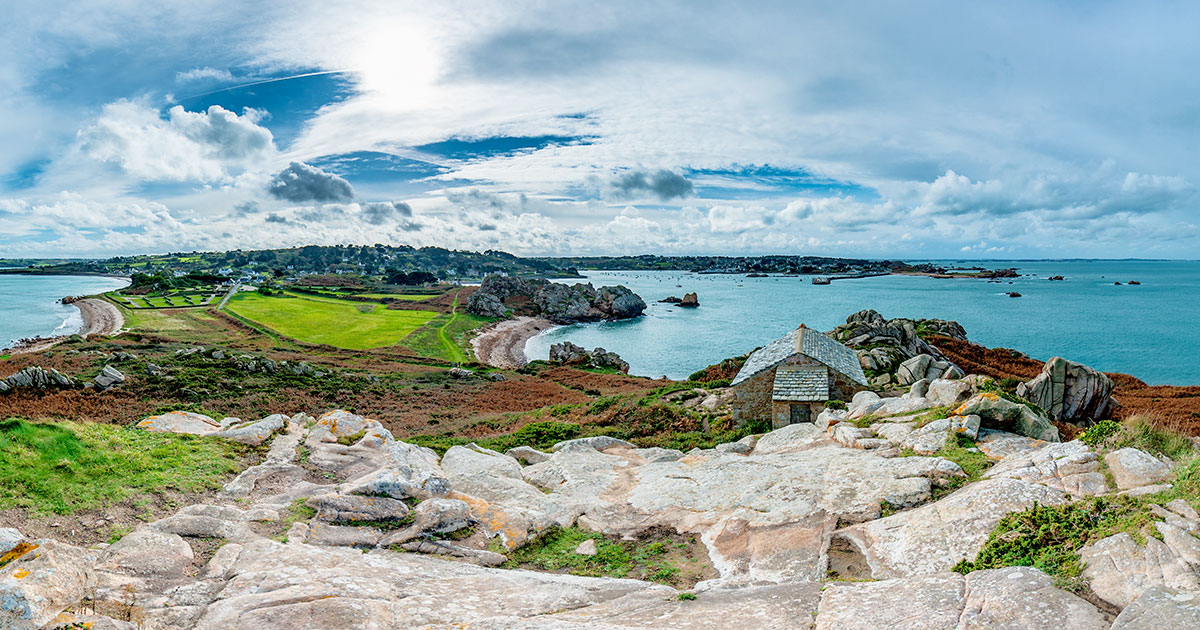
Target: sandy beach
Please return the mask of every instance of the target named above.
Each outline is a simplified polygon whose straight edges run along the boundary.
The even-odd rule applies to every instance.
[[[531,338],[556,325],[546,319],[529,317],[519,317],[513,319],[501,321],[487,328],[472,341],[475,354],[480,362],[497,367],[512,369],[522,367],[528,362],[524,350],[526,342]]]
[[[112,304],[102,299],[90,298],[71,302],[80,310],[82,318],[82,327],[78,334],[85,336],[96,334],[101,335],[113,335],[120,331],[124,324],[124,320],[119,310]],[[69,335],[51,337],[41,337],[21,340],[5,352],[12,355],[38,352],[47,349],[68,338]]]

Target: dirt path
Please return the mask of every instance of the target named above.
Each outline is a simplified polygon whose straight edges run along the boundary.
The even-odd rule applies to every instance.
[[[476,356],[480,362],[497,367],[512,369],[524,366],[527,362],[524,350],[526,342],[531,338],[550,328],[555,327],[553,323],[546,319],[529,317],[519,317],[496,323],[484,331],[472,341]]]
[[[458,292],[457,291],[451,305],[451,316],[447,322],[437,329],[437,337],[451,360],[458,363],[465,363],[468,359],[461,349],[455,344],[446,331],[449,326],[457,319]]]

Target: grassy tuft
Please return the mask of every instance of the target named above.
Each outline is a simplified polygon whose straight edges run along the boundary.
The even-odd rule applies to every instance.
[[[249,451],[248,447],[220,439],[158,433],[106,424],[78,423],[32,423],[17,418],[0,422],[0,509],[19,507],[41,514],[48,513],[69,514],[81,509],[107,506],[133,496],[170,489],[186,492],[216,489],[239,470],[239,456]]]
[[[704,559],[695,554],[703,554],[703,548],[694,543],[669,544],[664,541],[635,541],[608,539],[601,534],[572,527],[549,530],[533,541],[511,553],[505,568],[523,568],[596,577],[631,578],[678,586],[694,584],[702,567],[692,564]],[[595,542],[596,554],[592,556],[577,554],[574,549],[589,538]]]

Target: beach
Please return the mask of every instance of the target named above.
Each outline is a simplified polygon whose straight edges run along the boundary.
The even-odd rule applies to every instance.
[[[112,304],[103,299],[95,298],[88,298],[70,302],[79,309],[82,320],[81,328],[77,334],[84,336],[93,335],[113,335],[120,331],[124,324],[124,320],[119,310]],[[50,337],[38,337],[20,340],[5,352],[12,355],[37,352],[47,349],[70,337],[70,335],[61,335]]]
[[[512,369],[524,366],[528,361],[525,354],[525,345],[528,340],[556,326],[547,319],[528,317],[519,317],[496,323],[481,332],[472,342],[476,357],[480,362],[496,367]]]

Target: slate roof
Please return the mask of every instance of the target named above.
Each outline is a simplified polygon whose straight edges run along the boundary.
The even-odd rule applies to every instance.
[[[857,353],[819,331],[805,328],[801,349],[796,349],[797,328],[759,349],[751,355],[731,383],[735,386],[761,372],[773,367],[799,351],[811,358],[848,377],[853,381],[865,387],[869,383],[859,363]]]
[[[784,366],[777,370],[774,381],[772,399],[777,401],[802,402],[824,401],[829,399],[829,387],[828,370],[822,367]]]

